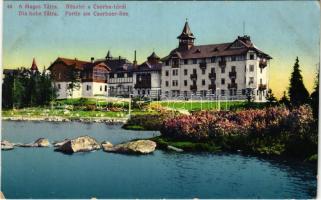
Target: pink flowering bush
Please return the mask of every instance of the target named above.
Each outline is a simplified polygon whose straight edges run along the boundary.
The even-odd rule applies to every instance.
[[[191,115],[183,115],[173,118],[164,121],[161,130],[162,135],[174,138],[197,140],[203,140],[211,138],[216,138],[222,136],[256,136],[254,137],[273,136],[278,135],[285,131],[299,133],[305,130],[313,120],[311,107],[307,106],[301,106],[290,111],[287,107],[273,107],[262,109],[252,109],[237,111],[202,111],[194,113]]]

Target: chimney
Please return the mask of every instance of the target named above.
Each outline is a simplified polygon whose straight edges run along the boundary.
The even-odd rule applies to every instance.
[[[94,61],[94,57],[91,57],[91,63],[95,62]]]
[[[136,53],[136,49],[134,52],[134,59],[133,64],[135,68],[137,66]]]

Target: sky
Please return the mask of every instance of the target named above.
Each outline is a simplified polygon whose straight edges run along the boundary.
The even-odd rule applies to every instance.
[[[43,6],[47,2],[4,1],[3,28],[3,68],[15,68],[23,66],[30,67],[34,57],[40,68],[47,67],[58,57],[76,58],[89,61],[91,56],[96,59],[105,57],[109,49],[113,56],[122,56],[131,61],[134,59],[134,50],[136,50],[138,63],[144,62],[149,55],[154,51],[161,57],[168,55],[171,50],[177,47],[178,43],[177,37],[181,32],[187,17],[191,29],[196,38],[195,45],[231,42],[244,33],[250,36],[252,41],[257,47],[273,57],[269,66],[270,71],[269,75],[270,87],[276,96],[280,97],[289,85],[289,80],[293,65],[297,56],[299,57],[302,73],[306,87],[311,92],[313,88],[315,76],[319,62],[320,46],[320,4],[316,1],[231,1],[211,2],[207,1],[171,2],[137,2],[133,1],[127,2],[106,2],[100,1],[94,2],[78,1],[61,2],[55,1],[49,3],[59,6],[57,12],[59,16],[54,17],[40,16],[18,16],[19,5],[25,6],[26,4]],[[127,12],[129,16],[65,16],[65,7],[67,3],[75,5],[79,4],[91,7],[92,13],[94,4],[103,5],[125,4],[126,8],[122,12]],[[109,11],[111,10],[96,10],[98,12]],[[28,12],[33,10],[27,9],[22,9]]]

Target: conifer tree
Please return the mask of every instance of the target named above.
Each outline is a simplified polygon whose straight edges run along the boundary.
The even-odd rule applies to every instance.
[[[317,74],[315,79],[314,90],[311,95],[311,106],[313,110],[313,114],[315,119],[318,119],[319,107],[319,80],[320,76],[319,67],[317,73]]]
[[[293,67],[293,71],[291,75],[290,82],[289,92],[288,92],[290,99],[291,104],[294,106],[302,105],[303,104],[308,103],[309,98],[309,94],[307,90],[304,85],[299,64],[299,60],[297,56],[296,61]]]

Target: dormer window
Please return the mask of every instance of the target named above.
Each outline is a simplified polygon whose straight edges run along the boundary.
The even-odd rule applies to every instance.
[[[195,53],[200,53],[201,52],[200,49],[196,49]]]
[[[216,61],[215,57],[212,57],[211,59],[211,63],[215,63],[215,59]]]
[[[193,59],[193,64],[197,64],[197,59]]]
[[[217,47],[216,47],[212,50],[215,52],[219,51]]]

